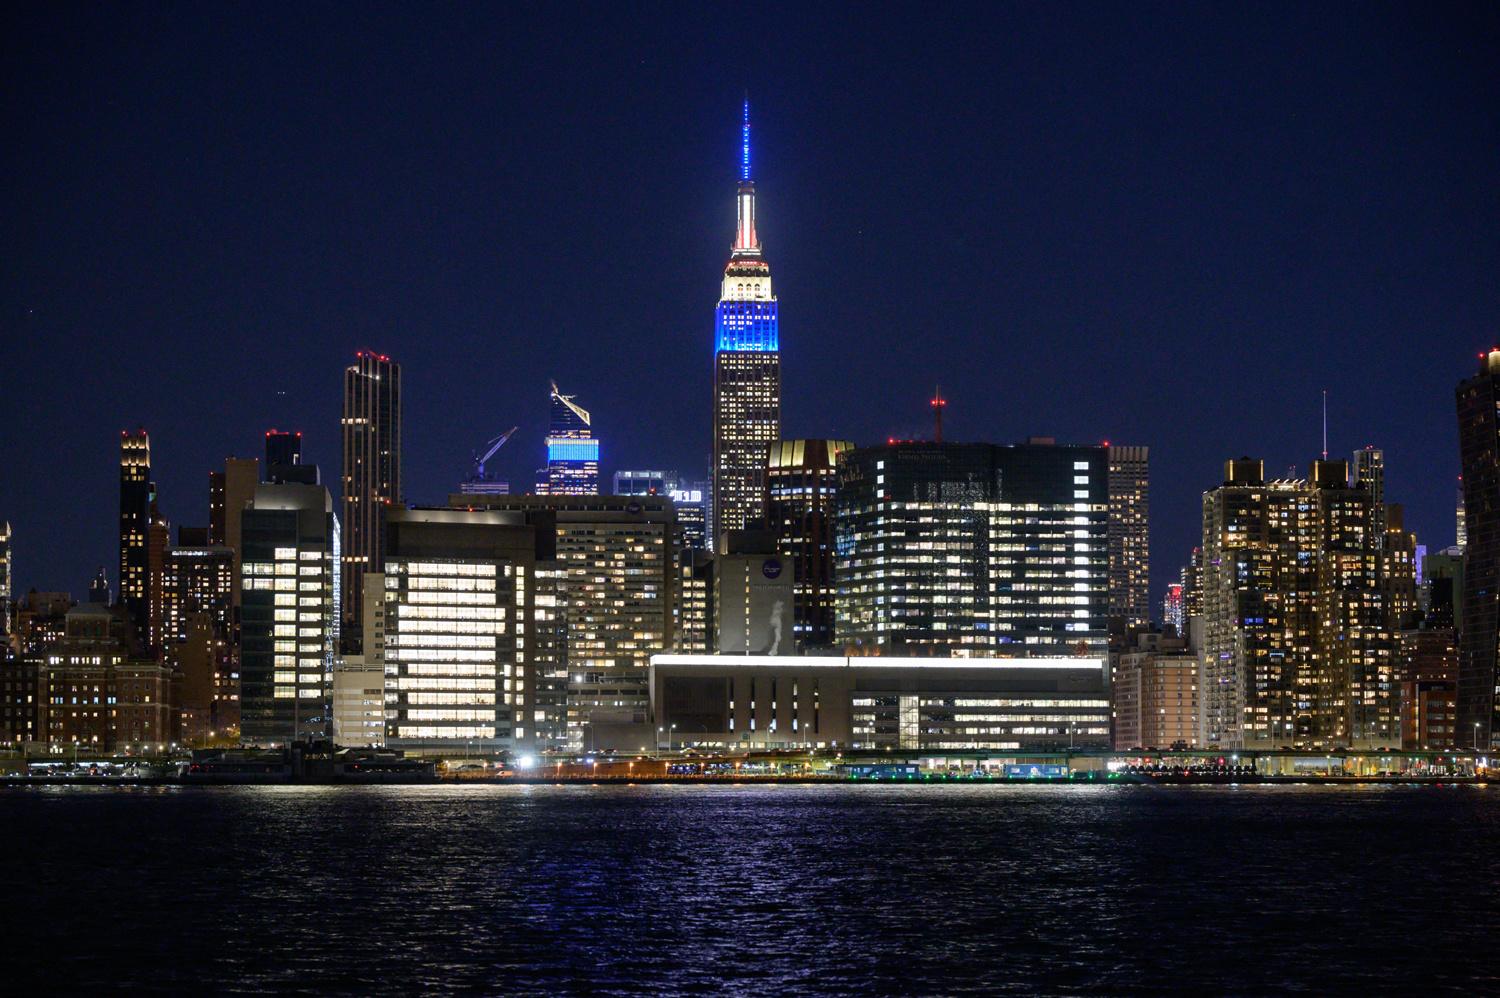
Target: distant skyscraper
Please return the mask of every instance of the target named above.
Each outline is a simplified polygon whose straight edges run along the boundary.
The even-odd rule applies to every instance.
[[[265,459],[268,475],[271,469],[277,466],[293,466],[301,464],[301,433],[273,430],[267,431],[265,438]]]
[[[707,526],[709,490],[706,482],[679,482],[679,486],[669,491],[676,509],[680,546],[694,551],[708,552]]]
[[[148,587],[149,583],[148,535],[153,491],[149,437],[143,428],[134,433],[122,432],[120,458],[120,507],[119,518],[120,558],[119,580],[121,603],[125,606],[135,626],[139,641],[147,640],[149,625]]]
[[[764,259],[756,230],[754,182],[751,178],[749,105],[746,100],[742,128],[742,157],[738,195],[738,225],[717,308],[714,372],[711,540],[726,530],[738,530],[765,519],[767,448],[780,438],[781,383],[777,299],[773,293],[769,265]]]
[[[537,494],[560,495],[598,495],[600,442],[594,437],[591,414],[574,402],[576,395],[562,395],[555,381],[551,383],[549,425],[546,441],[547,461],[543,477],[538,483]]]
[[[241,730],[245,741],[262,744],[329,736],[333,663],[338,649],[340,612],[340,530],[331,495],[321,484],[259,484],[250,505],[237,513],[241,522]]]
[[[1378,545],[1383,542],[1386,528],[1385,499],[1385,465],[1383,452],[1372,445],[1353,452],[1351,467],[1351,485],[1365,490],[1370,493],[1374,501],[1375,521],[1374,527]]]
[[[1181,582],[1168,585],[1163,604],[1163,623],[1172,626],[1180,636],[1186,634],[1186,624],[1184,612],[1183,587]]]
[[[345,374],[342,423],[343,559],[342,572],[343,628],[352,637],[359,633],[362,609],[362,576],[365,571],[379,571],[382,565],[385,512],[402,501],[402,416],[401,367],[386,356],[362,350]]]
[[[1479,374],[1458,384],[1456,395],[1464,504],[1463,525],[1465,529],[1461,603],[1455,741],[1460,747],[1491,751],[1500,737],[1500,617],[1500,347],[1480,357]]]
[[[1124,622],[1125,626],[1140,626],[1150,622],[1149,523],[1149,449],[1144,446],[1109,446],[1109,518],[1108,541],[1110,617]]]
[[[1012,446],[977,444],[906,442],[853,450],[840,457],[835,531],[836,637],[841,645],[868,653],[945,654],[961,658],[995,654],[1025,657],[1105,653],[1108,598],[1107,526],[1108,514],[1107,448],[1036,443]]]
[[[88,602],[106,605],[110,604],[110,587],[104,566],[100,566],[97,574],[90,586]]]
[[[794,590],[794,631],[798,648],[832,646],[834,639],[835,592],[834,581],[834,526],[838,455],[854,448],[852,442],[839,440],[800,439],[778,441],[770,447],[768,466],[768,526],[777,536],[777,551],[783,562],[783,569],[791,574]]]

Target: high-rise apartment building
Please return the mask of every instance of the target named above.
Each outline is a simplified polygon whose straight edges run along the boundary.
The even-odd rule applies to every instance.
[[[749,104],[745,102],[742,129],[741,167],[737,198],[738,225],[716,310],[710,540],[725,531],[761,525],[765,517],[767,448],[780,438],[781,383],[777,300],[772,289],[771,275],[756,231],[755,188],[751,174]]]
[[[1152,633],[1137,634],[1137,645],[1115,657],[1114,675],[1111,685],[1114,721],[1114,746],[1117,750],[1190,748],[1196,746],[1199,732],[1199,665],[1197,657],[1188,651],[1185,639]]]
[[[261,744],[330,736],[332,669],[338,648],[341,615],[340,528],[331,496],[321,484],[259,484],[250,505],[240,511],[241,603],[241,730],[244,741]]]
[[[1463,559],[1456,717],[1456,744],[1476,745],[1489,752],[1500,742],[1500,348],[1495,348],[1480,357],[1478,374],[1459,383],[1456,394],[1463,490]]]
[[[380,571],[382,563],[386,511],[402,502],[402,416],[401,367],[386,356],[362,350],[345,373],[342,421],[342,501],[343,515],[342,564],[343,626],[355,642],[362,621],[362,576],[365,571]]]
[[[142,429],[133,432],[125,431],[121,433],[119,531],[120,546],[119,573],[120,601],[127,609],[136,630],[137,640],[146,641],[149,633],[149,561],[148,540],[154,487],[151,481],[150,443],[146,431]]]
[[[647,671],[650,655],[672,647],[675,572],[674,545],[675,526],[673,502],[667,496],[497,496],[453,495],[450,506],[525,513],[533,523],[554,522],[557,560],[561,574],[558,596],[565,624],[563,653],[567,671],[567,735],[572,748],[604,749],[615,739],[621,747],[637,748],[649,714]]]
[[[1354,487],[1363,489],[1370,493],[1374,504],[1374,520],[1378,546],[1383,541],[1386,527],[1385,510],[1385,461],[1383,451],[1370,445],[1353,452],[1350,468],[1350,484]]]
[[[1150,621],[1149,522],[1149,448],[1144,446],[1112,446],[1108,447],[1109,477],[1108,561],[1109,565],[1109,616],[1128,627],[1146,626]]]
[[[1308,480],[1265,480],[1262,461],[1245,458],[1227,462],[1224,484],[1204,495],[1202,578],[1204,629],[1203,727],[1205,744],[1223,748],[1380,748],[1400,744],[1399,707],[1395,679],[1394,629],[1379,580],[1373,499],[1368,489],[1351,487],[1344,461],[1314,461]]]
[[[770,446],[767,473],[768,501],[768,527],[777,536],[777,548],[785,570],[790,573],[794,591],[794,634],[798,649],[832,646],[834,641],[835,596],[834,575],[834,527],[838,456],[853,449],[852,442],[840,440],[799,439],[778,441]]]
[[[564,748],[565,712],[559,661],[561,624],[557,609],[558,581],[555,532],[550,516],[518,511],[416,509],[391,512],[385,572],[367,575],[367,662],[383,663],[386,676],[386,745],[419,754],[496,753],[507,750]]]
[[[234,574],[238,580],[241,563],[241,514],[251,501],[260,482],[259,462],[256,458],[230,458],[226,459],[224,471],[210,473],[210,510],[209,545],[228,547],[234,554]],[[237,584],[234,591],[235,606],[239,606],[241,589]]]
[[[994,654],[1029,657],[1068,654],[1103,655],[1107,641],[1107,449],[1038,442],[1012,446],[976,444],[905,442],[852,450],[840,458],[835,534],[836,640],[846,648],[870,654],[897,651],[968,657]]]
[[[543,476],[538,482],[536,492],[545,495],[598,495],[600,442],[594,435],[591,413],[575,403],[576,395],[564,395],[554,380],[550,385],[549,406],[549,426],[546,441],[547,460]]]
[[[147,537],[147,586],[148,628],[142,645],[153,655],[159,655],[165,643],[165,576],[166,554],[171,544],[171,525],[160,511],[154,493],[149,506]]]

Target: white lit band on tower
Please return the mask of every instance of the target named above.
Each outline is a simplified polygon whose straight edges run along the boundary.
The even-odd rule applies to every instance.
[[[737,196],[738,220],[735,242],[725,271],[721,297],[716,309],[711,540],[726,530],[737,530],[765,518],[767,453],[769,446],[780,438],[780,366],[777,301],[773,293],[769,265],[764,261],[755,226],[755,190],[750,167],[749,106],[745,101],[742,127],[741,172]]]

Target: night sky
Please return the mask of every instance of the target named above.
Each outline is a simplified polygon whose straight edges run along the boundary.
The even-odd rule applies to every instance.
[[[230,454],[257,456],[267,427],[303,430],[307,455],[337,489],[341,372],[359,348],[386,352],[404,364],[406,499],[434,504],[453,490],[476,446],[518,423],[500,467],[524,487],[540,461],[549,377],[593,411],[605,470],[662,466],[700,477],[708,466],[713,309],[733,232],[739,100],[751,93],[760,231],[781,303],[785,434],[873,441],[929,434],[928,396],[942,385],[946,438],[1013,443],[1031,434],[1152,446],[1153,572],[1157,596],[1196,542],[1199,496],[1240,452],[1303,469],[1320,448],[1320,390],[1330,390],[1329,448],[1337,457],[1370,442],[1387,450],[1389,494],[1430,549],[1452,544],[1457,445],[1452,389],[1500,333],[1500,7],[1426,5],[793,5],[458,5],[36,4],[4,14],[0,218],[0,515],[16,529],[17,587],[83,591],[100,563],[115,583],[118,431],[147,426],[163,508],[175,525],[207,523],[207,473]]]

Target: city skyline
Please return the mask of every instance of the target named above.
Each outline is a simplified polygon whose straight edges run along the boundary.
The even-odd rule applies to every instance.
[[[1159,193],[1133,205],[1104,194],[1042,219],[1027,215],[1022,190],[1061,210],[1088,178],[1143,183],[1152,176],[1203,201],[1205,216],[1223,219],[1230,193],[1252,193],[1268,204],[1284,168],[1330,150],[1305,124],[1227,185],[1206,190],[1199,171],[1225,151],[1184,125],[1165,134],[1205,157],[1188,166],[1144,156],[1132,141],[1104,146],[1138,153],[1120,178],[1094,160],[1049,186],[1037,145],[1110,137],[1067,115],[981,157],[941,160],[959,193],[970,195],[992,165],[1006,169],[1016,196],[984,194],[1004,263],[995,273],[972,269],[973,235],[950,193],[921,184],[911,171],[937,154],[897,142],[856,141],[869,112],[819,95],[813,112],[797,107],[813,91],[789,61],[701,72],[710,85],[684,99],[661,77],[635,80],[621,99],[647,126],[620,133],[607,121],[612,167],[643,181],[643,195],[612,206],[582,188],[571,194],[579,209],[548,229],[524,210],[505,254],[460,240],[456,288],[424,269],[406,292],[369,289],[404,251],[389,243],[340,266],[327,298],[295,321],[281,292],[262,303],[246,286],[224,289],[227,256],[188,274],[194,239],[151,243],[149,255],[168,266],[165,287],[197,303],[208,288],[230,290],[202,319],[123,287],[93,254],[42,230],[60,208],[27,177],[29,233],[8,255],[29,261],[0,284],[23,378],[6,400],[10,425],[33,424],[3,443],[7,467],[41,468],[41,453],[66,454],[62,475],[5,477],[0,513],[15,528],[15,588],[83,590],[98,565],[116,561],[115,539],[103,503],[114,432],[142,425],[149,431],[162,511],[176,524],[207,520],[204,475],[230,455],[253,456],[272,425],[303,431],[307,463],[338,468],[336,377],[356,349],[375,348],[407,366],[406,500],[439,502],[495,427],[522,423],[522,434],[502,455],[504,476],[525,483],[540,435],[533,398],[557,364],[528,341],[554,340],[548,351],[602,343],[572,377],[611,430],[607,474],[624,467],[675,467],[696,478],[707,470],[704,325],[727,232],[724,190],[734,176],[738,101],[748,83],[756,108],[758,179],[774,207],[759,223],[775,251],[778,292],[790,300],[782,437],[841,437],[862,445],[927,434],[930,384],[944,384],[948,439],[1005,444],[1043,433],[1068,443],[1124,442],[1152,447],[1152,613],[1198,535],[1197,503],[1228,456],[1265,455],[1269,474],[1306,463],[1320,450],[1320,390],[1329,388],[1334,456],[1371,444],[1386,452],[1388,498],[1408,505],[1408,522],[1431,551],[1450,544],[1457,443],[1446,402],[1469,357],[1494,339],[1493,247],[1465,243],[1469,230],[1493,231],[1494,199],[1478,181],[1495,155],[1443,131],[1484,96],[1478,64],[1459,59],[1433,86],[1460,108],[1419,127],[1427,100],[1397,100],[1391,123],[1339,118],[1335,100],[1285,84],[1269,99],[1276,113],[1239,106],[1231,122],[1269,126],[1306,113],[1351,141],[1328,169],[1351,189],[1320,210],[1348,212],[1419,165],[1390,162],[1361,180],[1362,155],[1403,133],[1417,150],[1463,152],[1457,209],[1415,199],[1380,205],[1392,218],[1373,234],[1447,232],[1452,246],[1417,238],[1352,265],[1338,264],[1355,246],[1324,246],[1289,277],[1289,236],[1312,223],[1287,206],[1234,230],[1252,245],[1210,249],[1221,271],[1185,275],[1180,255],[1205,233],[1191,211],[1151,218],[1155,252],[1059,252],[1094,211],[1116,226],[1171,206]],[[589,253],[602,225],[624,232],[627,219],[651,234],[652,266],[632,259],[545,320],[536,294],[478,279],[505,263],[536,267],[516,254],[543,235],[542,259]],[[440,199],[454,209],[481,194],[536,192],[512,162],[494,182],[474,179],[474,154],[440,157],[479,186]],[[46,343],[83,336],[100,361],[76,387],[66,385]],[[934,85],[950,89],[977,70],[974,54],[938,26],[925,31],[960,56]],[[1218,111],[1153,75],[1168,108],[1202,127]],[[250,233],[252,247],[281,240],[222,205],[203,223],[212,231]],[[973,111],[953,112],[923,129],[970,153]],[[342,209],[415,226],[423,246],[438,233],[353,194]],[[58,295],[68,264],[91,269],[100,296]],[[162,113],[187,97],[160,94],[126,73],[119,86]],[[1343,54],[1337,91],[1364,108],[1375,96],[1348,74],[1360,58]],[[545,127],[530,152],[553,167],[566,137]],[[126,341],[167,328],[147,362],[118,353]],[[1086,48],[1109,66],[1128,58],[1091,25]],[[611,327],[618,280],[646,312]],[[953,273],[934,286],[931,270],[902,270],[919,250]],[[347,238],[357,229],[349,214],[321,218],[325,238]],[[1441,47],[1460,26],[1419,25],[1417,42]],[[107,127],[93,140],[139,157],[144,151]],[[1026,117],[1026,100],[985,95],[981,104]],[[1202,318],[1250,300],[1255,321]],[[865,79],[857,60],[833,58],[825,71]],[[1420,281],[1421,295],[1397,294],[1383,273]],[[219,328],[245,337],[233,351],[206,344]],[[837,107],[852,112],[823,133],[811,121]],[[889,113],[910,131],[918,109],[908,99]],[[450,321],[415,322],[422,305],[439,305]],[[1135,272],[1153,289],[1122,293],[1121,279]],[[1293,55],[1276,56],[1294,80],[1308,69]],[[157,44],[167,46],[209,26],[187,24]],[[1233,391],[1206,392],[1234,362]],[[850,161],[879,181],[846,183]],[[184,365],[213,360],[221,383]],[[1172,318],[1186,294],[1200,319]],[[592,77],[563,98],[573,114]],[[62,105],[55,129],[83,127]],[[70,415],[66,451],[51,425]],[[1367,386],[1384,376],[1396,405]],[[1446,311],[1416,315],[1417,303],[1438,300]],[[1341,300],[1336,324],[1318,302]],[[1226,67],[1212,78],[1237,95]],[[1136,107],[1135,129],[1155,122]],[[117,253],[130,237],[111,229]],[[1312,12],[1301,26],[1329,27]],[[263,349],[287,363],[260,364]]]

